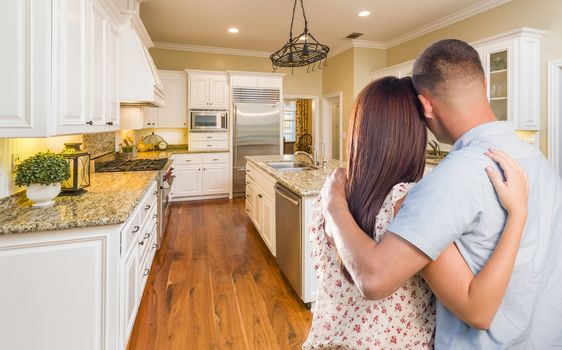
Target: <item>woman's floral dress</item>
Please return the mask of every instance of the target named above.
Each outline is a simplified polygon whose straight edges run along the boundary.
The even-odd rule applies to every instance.
[[[435,318],[435,306],[433,294],[421,277],[416,275],[410,279],[392,295],[382,300],[373,301],[365,299],[354,284],[348,282],[344,277],[339,264],[335,247],[331,246],[324,234],[324,222],[320,199],[318,197],[313,213],[313,222],[309,228],[313,256],[319,289],[313,312],[313,320],[310,333],[302,349],[432,349]],[[395,204],[406,195],[413,183],[400,183],[393,187],[376,218],[375,240],[379,241],[393,217]]]

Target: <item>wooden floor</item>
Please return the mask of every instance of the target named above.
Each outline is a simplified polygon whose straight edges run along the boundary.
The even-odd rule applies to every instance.
[[[172,206],[166,237],[153,265],[129,343],[129,350],[157,349],[162,350],[187,349],[298,349],[305,340],[310,326],[311,314],[287,285],[276,263],[246,214],[243,199],[234,199],[176,204]]]

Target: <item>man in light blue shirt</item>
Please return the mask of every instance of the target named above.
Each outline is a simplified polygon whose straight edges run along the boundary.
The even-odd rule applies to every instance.
[[[504,227],[506,215],[484,170],[489,165],[497,167],[484,153],[490,148],[501,149],[517,160],[527,173],[530,185],[528,218],[510,283],[502,303],[489,329],[479,330],[468,325],[455,316],[442,304],[438,302],[435,341],[435,349],[562,349],[562,180],[540,152],[516,136],[510,122],[497,122],[486,99],[484,76],[477,53],[466,43],[456,40],[444,40],[434,44],[424,51],[414,65],[413,78],[429,127],[441,142],[454,144],[452,151],[432,172],[418,183],[409,194],[398,215],[388,228],[384,239],[373,250],[359,235],[364,236],[348,212],[343,187],[344,176],[339,171],[331,176],[322,193],[326,218],[326,229],[333,235],[339,254],[361,268],[352,268],[351,273],[364,293],[374,299],[383,298],[441,254],[451,243],[455,243],[469,267],[475,274],[479,272],[494,250]]]

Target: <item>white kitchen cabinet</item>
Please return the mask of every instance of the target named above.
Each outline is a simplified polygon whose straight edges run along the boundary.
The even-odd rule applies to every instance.
[[[2,75],[0,82],[0,92],[4,98],[0,104],[0,137],[43,137],[56,135],[117,130],[115,113],[119,112],[115,104],[116,96],[112,94],[118,81],[112,77],[112,64],[118,57],[118,46],[111,36],[118,35],[121,16],[111,0],[44,1],[40,0],[24,1],[5,1],[0,4],[0,31],[5,34],[3,38],[5,53],[0,58],[0,71]]]
[[[203,170],[203,195],[222,194],[228,192],[228,178],[229,170],[228,163],[224,163],[220,164],[212,164],[204,165]]]
[[[277,89],[281,90],[283,85],[283,78],[284,74],[276,73],[243,72],[239,71],[229,71],[230,79],[230,85],[233,87],[239,87],[256,88],[267,89],[265,88],[273,89]]]
[[[411,76],[413,68],[414,60],[406,62],[400,64],[388,67],[371,72],[371,80],[376,80],[388,76],[394,76],[400,78]]]
[[[517,130],[527,130],[536,131],[540,129],[540,40],[545,31],[527,28],[522,28],[495,37],[479,41],[472,44],[480,53],[487,84],[487,92],[490,104],[498,120],[506,120],[512,122]]]
[[[119,28],[112,24],[109,28],[109,58],[108,62],[109,66],[108,71],[109,93],[108,100],[109,108],[107,125],[115,128],[120,125],[120,107],[119,84]]]
[[[174,167],[174,172],[176,177],[173,183],[174,189],[174,197],[181,197],[198,196],[202,195],[202,181],[203,177],[202,170],[202,164],[186,165],[177,165],[177,163]]]
[[[256,167],[249,163],[246,166],[247,170],[246,181],[246,210],[249,216],[260,235],[269,249],[273,256],[276,256],[276,234],[275,211],[275,191],[274,187],[276,183],[275,179],[261,171]]]
[[[230,161],[230,153],[195,153],[193,154],[175,154],[171,157],[174,159],[174,170],[176,177],[173,184],[173,197],[174,201],[222,197],[229,194],[230,185],[229,181]]]
[[[163,128],[180,128],[187,127],[187,114],[186,91],[186,74],[182,71],[168,71],[160,70],[159,73],[161,79],[164,86],[166,96],[164,107],[160,108],[158,121],[156,127]]]
[[[226,74],[221,72],[214,72],[187,70],[189,85],[189,99],[188,103],[189,109],[228,109],[229,105],[228,78]]]
[[[127,341],[134,325],[138,309],[139,301],[138,291],[139,283],[138,279],[139,259],[136,249],[133,249],[123,264],[122,272],[123,276],[121,280],[122,285],[121,288],[122,292],[121,303],[121,313],[122,317],[121,324],[121,349],[125,349],[127,346]]]

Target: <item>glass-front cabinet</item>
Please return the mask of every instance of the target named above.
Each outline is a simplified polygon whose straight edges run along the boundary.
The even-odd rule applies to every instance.
[[[521,28],[505,34],[474,43],[472,45],[479,51],[486,77],[487,93],[492,108],[498,120],[511,121],[517,130],[526,130],[535,131],[540,129],[540,40],[545,31],[527,28]]]

